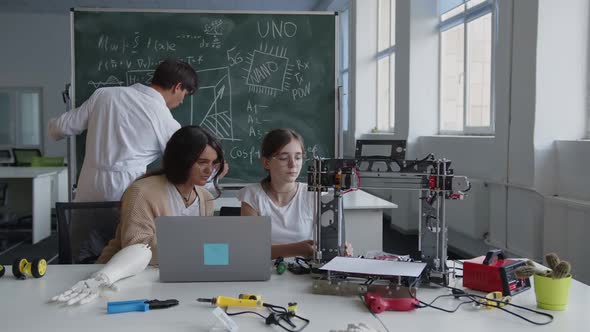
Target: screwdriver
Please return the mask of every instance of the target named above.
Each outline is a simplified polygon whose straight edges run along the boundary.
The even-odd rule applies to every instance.
[[[259,299],[251,299],[237,298],[222,296],[218,296],[213,298],[198,298],[197,300],[198,302],[209,303],[216,306],[223,307],[239,306],[244,307],[263,307],[264,305],[263,301]]]

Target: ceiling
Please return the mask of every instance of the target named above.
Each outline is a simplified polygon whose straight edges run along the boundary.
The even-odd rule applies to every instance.
[[[12,12],[21,13],[41,13],[64,14],[69,12],[70,8],[118,8],[143,9],[216,10],[243,10],[254,11],[259,10],[292,11],[331,10],[337,10],[342,7],[337,6],[346,6],[348,0],[17,0],[0,0],[0,13],[8,13]]]

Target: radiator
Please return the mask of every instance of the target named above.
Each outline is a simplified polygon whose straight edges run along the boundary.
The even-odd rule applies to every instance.
[[[590,202],[556,197],[546,197],[544,208],[543,252],[555,252],[563,259],[570,261],[572,265],[572,273],[574,278],[590,285]]]

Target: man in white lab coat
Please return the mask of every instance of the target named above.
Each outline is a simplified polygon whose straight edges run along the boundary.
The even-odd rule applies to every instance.
[[[77,135],[87,129],[86,150],[74,201],[118,201],[128,186],[138,177],[144,174],[147,166],[161,156],[171,135],[182,126],[172,117],[171,110],[179,106],[187,94],[194,94],[198,87],[197,74],[190,65],[181,61],[168,59],[164,61],[157,67],[149,87],[138,83],[128,87],[107,87],[98,89],[78,108],[65,113],[49,122],[48,131],[50,137],[55,140],[62,139],[66,136]]]

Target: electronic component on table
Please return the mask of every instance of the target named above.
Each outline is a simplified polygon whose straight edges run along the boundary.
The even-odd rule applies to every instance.
[[[526,265],[526,261],[505,259],[502,250],[490,250],[486,256],[482,256],[469,260],[463,262],[463,286],[471,289],[489,292],[501,291],[503,295],[515,295],[529,289],[531,284],[529,278],[521,279],[517,278],[514,272],[515,269],[521,266]]]

